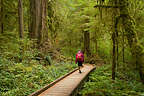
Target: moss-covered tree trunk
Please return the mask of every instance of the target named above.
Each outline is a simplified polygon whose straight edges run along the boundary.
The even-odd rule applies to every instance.
[[[112,79],[115,80],[116,66],[117,68],[118,62],[118,28],[117,28],[119,20],[119,17],[115,17],[114,20],[115,18],[114,23],[114,30],[112,35],[113,47],[113,55],[112,68]],[[116,16],[116,15],[117,14],[113,15]]]
[[[122,40],[123,38],[122,45],[122,53],[123,63],[125,63],[125,43],[124,32],[122,32]]]
[[[121,3],[119,4],[123,6],[121,7],[120,8],[120,15],[122,19],[122,21],[126,34],[129,46],[130,46],[133,57],[137,60],[136,61],[137,66],[139,66],[139,69],[140,77],[143,83],[144,83],[144,48],[140,45],[138,40],[137,33],[135,31],[135,27],[132,19],[129,14],[128,6],[126,5],[128,5],[128,1],[126,0],[120,0],[119,2]]]
[[[116,65],[116,36],[115,32],[113,32],[112,37],[113,45],[113,49],[112,62],[112,79],[115,80],[115,75],[116,71],[115,73]]]
[[[90,35],[89,31],[84,31],[84,51],[86,54],[88,58],[91,54],[90,49]]]
[[[18,3],[18,10],[19,24],[19,36],[22,40],[23,36],[24,29],[23,26],[23,5],[22,0],[19,0]]]
[[[98,45],[97,34],[95,30],[94,35],[95,38],[94,39],[95,44],[95,48],[94,48],[96,52],[97,55],[98,53]]]
[[[0,0],[0,33],[4,33],[4,21],[3,23],[4,19],[4,1],[2,0]]]
[[[118,44],[119,46],[118,37],[118,26],[117,28],[119,20],[118,12],[116,11],[119,11],[115,8],[113,8],[113,17],[112,15],[113,21],[113,32],[112,36],[113,46],[113,50],[112,63],[112,79],[115,80],[116,67],[118,66]],[[114,4],[116,7],[117,4],[117,0],[115,0],[111,3]]]

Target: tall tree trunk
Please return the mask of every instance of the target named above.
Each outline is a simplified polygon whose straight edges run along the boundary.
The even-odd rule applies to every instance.
[[[19,24],[19,35],[20,39],[23,39],[24,35],[24,29],[23,25],[24,27],[23,22],[23,4],[22,0],[18,0],[18,10]],[[20,54],[21,58],[19,59],[20,61],[21,63],[23,59],[23,50],[22,45],[21,47],[22,43],[21,41],[20,43],[20,47],[21,45],[20,49]]]
[[[129,14],[128,8],[127,4],[128,6],[128,1],[126,0],[121,0],[119,1],[122,6],[121,8],[120,6],[120,15],[122,19],[122,23],[123,23],[127,38],[129,46],[130,46],[133,57],[136,59],[136,63],[139,67],[139,71],[142,82],[144,83],[144,49],[140,43],[139,45],[138,36],[137,38],[137,33],[135,31],[135,27],[133,23],[133,21]]]
[[[98,54],[98,46],[97,35],[96,31],[94,32],[95,38],[95,46],[96,54]]]
[[[117,28],[119,20],[119,17],[116,17],[115,26],[115,30],[116,34],[115,32],[116,36],[116,61],[117,71],[119,66],[119,60],[118,62],[119,58],[119,39],[118,41],[119,34],[118,36],[119,32],[118,34],[118,28]]]
[[[23,25],[24,27],[23,22],[23,5],[22,0],[18,0],[18,10],[19,24],[19,36],[22,40],[23,36],[24,32],[23,34],[24,30]]]
[[[47,0],[40,0],[40,18],[39,25],[38,38],[38,44],[40,45],[43,41],[48,39],[48,32],[46,24],[47,26]]]
[[[115,80],[116,66],[117,68],[118,60],[118,28],[117,28],[119,20],[119,17],[117,17],[118,13],[117,15],[117,9],[114,8],[113,11],[113,21],[114,23],[113,24],[114,28],[112,36],[113,46],[113,50],[112,63],[112,79]],[[115,5],[117,5],[117,0],[114,0],[113,3]]]
[[[118,39],[117,35],[118,37],[117,33],[118,35],[118,30],[117,26],[119,21],[119,17],[116,17],[115,20],[114,27],[114,31],[112,35],[113,45],[113,56],[112,69],[112,79],[115,80],[115,75],[116,71],[115,73],[116,69],[116,66],[118,62],[118,44],[117,46],[118,40]]]
[[[42,0],[42,19],[41,17],[42,21],[42,25],[43,35],[43,40],[47,40],[48,38],[48,34],[47,21],[47,14],[48,16],[47,11],[48,0]]]
[[[46,12],[47,8],[47,0],[30,0],[30,4],[31,8],[30,10],[31,14],[31,20],[30,33],[30,37],[33,39],[37,39],[37,43],[40,45],[42,42],[45,34],[46,35],[47,35],[46,37],[48,37],[48,36],[47,29],[46,24],[47,10]]]
[[[102,9],[103,8],[99,7],[100,15],[100,20],[102,21],[103,16],[102,18],[103,15],[102,10]],[[102,5],[102,1],[100,0],[100,5]]]
[[[112,79],[115,80],[115,74],[116,72],[115,73],[116,65],[116,46],[115,48],[116,44],[115,38],[116,40],[115,32],[113,32],[112,37],[113,45],[113,49],[112,62]]]
[[[40,4],[41,6],[40,0],[30,0],[30,4],[31,8],[30,9],[31,13],[31,17],[30,21],[31,19],[30,33],[30,38],[35,39],[39,38],[38,37],[38,33],[40,21],[41,16],[40,18],[40,8],[41,10]]]
[[[32,39],[35,39],[36,37],[35,25],[36,21],[36,14],[35,10],[36,8],[35,4],[35,0],[30,0],[30,22],[29,35],[31,36],[28,36]]]
[[[4,33],[4,1],[2,0],[0,0],[0,33]]]
[[[90,49],[90,33],[88,31],[84,31],[84,51],[86,54],[88,58],[91,54]]]
[[[43,21],[42,23],[43,19],[42,21],[43,17],[42,19],[43,13],[42,7],[43,9],[42,4],[43,0],[39,0],[39,2],[38,2],[37,1],[37,5],[40,7],[36,10],[38,10],[38,16],[40,16],[36,18],[39,20],[39,23],[37,24],[38,28],[38,37],[37,37],[39,46],[39,48],[42,42],[43,36],[43,32],[42,28],[44,27],[42,27]],[[39,6],[38,3],[41,4]]]
[[[125,63],[125,43],[124,36],[124,32],[122,32],[122,40],[123,38],[122,47],[122,54],[123,56],[122,55],[123,59],[123,63]]]

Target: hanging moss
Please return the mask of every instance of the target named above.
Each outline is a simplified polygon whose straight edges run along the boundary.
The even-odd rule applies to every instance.
[[[128,1],[124,0],[120,0],[120,5],[121,3],[123,7],[120,8],[120,11],[122,19],[122,23],[123,23],[127,38],[129,45],[130,46],[133,57],[136,59],[136,63],[139,69],[140,76],[143,83],[144,83],[144,60],[143,62],[144,58],[144,49],[140,43],[139,43],[136,31],[135,30],[135,25],[134,25],[132,17],[131,18],[128,10],[128,8],[127,4],[128,6]]]

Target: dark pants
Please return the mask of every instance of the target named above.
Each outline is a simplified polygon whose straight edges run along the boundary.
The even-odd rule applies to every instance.
[[[82,63],[82,61],[78,61],[78,66],[82,66],[83,61]]]
[[[81,73],[80,67],[82,67],[82,63],[84,62],[78,61],[78,65],[79,73]]]

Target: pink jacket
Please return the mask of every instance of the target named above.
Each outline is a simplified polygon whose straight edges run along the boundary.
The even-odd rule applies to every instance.
[[[78,57],[77,59],[78,56],[77,55],[80,54],[82,55],[82,62],[84,62],[84,55],[80,50],[76,55],[76,60],[75,63],[79,62],[78,61]]]

